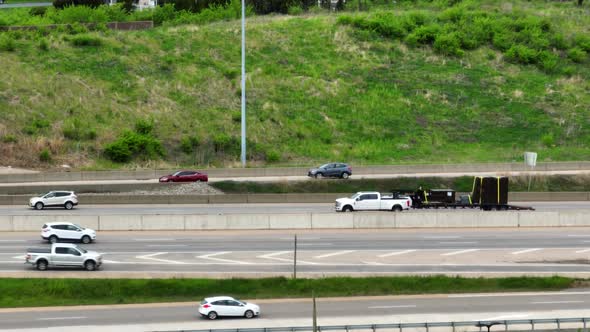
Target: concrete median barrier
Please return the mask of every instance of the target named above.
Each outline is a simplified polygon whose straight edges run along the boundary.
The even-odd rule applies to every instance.
[[[339,228],[350,229],[354,228],[354,217],[353,213],[322,213],[324,214],[316,213],[311,214],[311,223],[312,229],[337,229]]]
[[[164,215],[166,216],[158,215],[145,215],[141,217],[141,230],[147,230],[145,231],[154,230],[185,230],[185,215]]]
[[[560,212],[541,212],[535,211],[533,212],[524,212],[518,213],[519,217],[518,222],[518,227],[550,227],[559,226],[560,218]]]
[[[396,228],[433,228],[437,227],[437,218],[436,213],[403,213],[396,216]]]
[[[239,215],[226,215],[227,224],[225,228],[229,230],[252,229],[270,229],[269,222],[269,215],[251,214],[243,214]]]
[[[376,212],[378,213],[362,214],[353,214],[353,228],[357,229],[358,228],[396,228],[396,216],[400,213],[392,212]]]
[[[56,221],[55,216],[12,216],[12,231],[41,231],[43,224]]]
[[[116,231],[139,230],[143,230],[142,216],[136,215],[106,215],[104,216],[99,216],[99,230],[112,230]],[[167,216],[160,216],[161,218],[165,218]]]
[[[311,229],[312,227],[311,214],[307,213],[303,213],[299,214],[279,214],[269,215],[269,229]]]
[[[590,226],[590,211],[577,210],[575,211],[564,211],[559,213],[559,226],[565,226],[563,227],[572,226]]]
[[[223,230],[227,229],[227,220],[225,215],[185,215],[185,230]]]
[[[13,229],[12,216],[0,216],[0,232],[8,232],[13,231]]]
[[[244,194],[229,194],[227,195],[212,195],[208,196],[209,198],[209,204],[243,204],[248,203],[248,195]]]
[[[478,227],[479,221],[478,217],[480,213],[474,212],[457,211],[453,212],[442,212],[436,213],[436,223],[437,227],[443,228],[464,227]]]

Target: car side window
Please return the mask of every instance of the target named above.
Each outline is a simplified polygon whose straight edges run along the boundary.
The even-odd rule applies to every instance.
[[[75,256],[79,256],[81,255],[80,252],[79,252],[76,250],[72,248],[66,248],[68,249],[68,253]]]
[[[226,302],[228,301],[222,300],[218,300],[220,301],[216,301],[210,304],[215,305],[222,305],[222,306],[226,305]]]
[[[228,303],[228,305],[233,306],[240,306],[240,303],[236,301],[227,301]]]
[[[67,225],[67,230],[72,231],[76,231],[79,229],[76,227],[71,225]]]
[[[68,254],[69,252],[69,248],[57,247],[55,250],[56,254]]]
[[[52,225],[54,226],[50,226],[54,229],[61,230],[65,230],[65,226],[63,225]]]
[[[370,197],[366,198],[372,200],[376,200],[378,199],[378,195],[376,194],[371,194],[367,195]]]

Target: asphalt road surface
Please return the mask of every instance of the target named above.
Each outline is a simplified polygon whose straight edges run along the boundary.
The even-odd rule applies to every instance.
[[[171,205],[167,204],[133,205],[86,205],[82,203],[71,211],[67,211],[62,208],[48,208],[40,211],[34,210],[26,205],[16,206],[0,206],[0,215],[128,215],[189,214],[267,214],[300,213],[329,213],[334,212],[334,203],[312,203],[262,204],[197,204],[193,205],[187,204]],[[525,206],[532,206],[538,211],[586,210],[590,210],[590,202],[510,202],[514,205]],[[433,209],[412,209],[401,213],[436,213],[440,211],[454,211],[458,213],[465,211],[480,211],[473,209],[437,210]],[[503,212],[491,211],[488,213],[501,213]]]
[[[546,228],[534,229],[395,230],[296,231],[172,232],[100,232],[96,242],[82,247],[104,253],[105,262],[100,271],[93,273],[92,277],[110,277],[140,274],[158,276],[182,275],[195,276],[252,276],[289,275],[293,268],[294,234],[298,234],[298,252],[297,257],[298,273],[310,275],[433,274],[489,275],[554,274],[590,276],[590,228]],[[36,233],[0,233],[0,273],[24,273],[35,277],[51,277],[66,273],[89,273],[68,269],[59,269],[43,272],[36,271],[31,266],[23,264],[26,247],[48,246]]]
[[[317,299],[317,310],[320,321],[333,317],[339,317],[341,325],[348,324],[355,319],[366,316],[375,317],[380,316],[391,317],[391,322],[404,315],[453,314],[480,313],[478,320],[524,319],[530,312],[541,311],[574,310],[590,309],[589,290],[573,290],[569,291],[548,293],[476,294],[384,297],[345,298]],[[93,307],[32,309],[0,310],[0,321],[4,329],[29,328],[62,327],[78,325],[102,326],[106,325],[141,324],[191,322],[194,328],[221,328],[229,321],[236,321],[236,319],[228,319],[211,322],[200,317],[197,310],[199,298],[192,303],[186,303]],[[295,300],[267,300],[251,301],[260,305],[262,316],[256,320],[271,326],[273,320],[286,319],[308,318],[312,317],[312,305],[309,299]],[[257,323],[255,319],[243,323]],[[212,294],[218,290],[211,290]],[[310,325],[311,320],[306,325]]]

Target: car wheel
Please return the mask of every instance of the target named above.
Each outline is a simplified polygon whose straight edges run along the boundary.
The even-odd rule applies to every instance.
[[[350,206],[348,205],[343,208],[343,212],[352,212],[353,210],[354,209]]]
[[[397,205],[396,205],[392,207],[392,211],[397,212],[401,212],[403,210],[401,206]]]
[[[35,205],[35,209],[38,210],[42,210],[44,208],[44,204],[41,202],[37,202]]]
[[[84,268],[88,271],[94,271],[96,268],[96,264],[92,261],[87,261],[86,263],[85,261]]]
[[[69,202],[66,202],[64,206],[66,210],[71,210],[73,207],[74,206],[73,203],[68,201]]]
[[[209,312],[207,316],[210,320],[214,320],[218,318],[218,316],[216,312],[214,311],[210,311],[212,312]]]
[[[314,177],[317,179],[319,178],[323,178],[325,176],[321,173],[316,173]]]
[[[47,270],[47,261],[43,260],[41,260],[37,262],[36,266],[39,271],[43,271]]]
[[[81,242],[85,244],[89,244],[91,242],[91,238],[88,236],[86,235],[81,238]]]
[[[345,172],[343,173],[342,173],[341,177],[344,179],[348,179],[350,175],[350,174]]]
[[[247,310],[244,315],[245,318],[250,319],[254,317],[254,313],[250,310]]]
[[[53,235],[49,237],[49,243],[53,244],[57,243],[59,239],[58,238],[57,236]]]

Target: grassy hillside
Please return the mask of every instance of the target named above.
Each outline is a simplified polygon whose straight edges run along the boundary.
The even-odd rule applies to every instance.
[[[406,36],[417,30],[408,29],[402,37],[386,31],[408,17],[421,16],[448,33],[457,22],[443,20],[454,12],[438,3],[403,4],[371,13],[357,14],[253,17],[248,22],[247,82],[249,158],[252,164],[308,164],[333,159],[366,164],[386,163],[520,161],[524,150],[539,151],[539,160],[590,160],[590,60],[584,37],[590,34],[590,6],[576,7],[572,3],[515,1],[503,2],[490,0],[459,6],[468,13],[482,9],[510,23],[516,15],[535,22],[538,17],[543,28],[521,37],[546,39],[550,44],[538,46],[553,55],[556,63],[548,69],[541,61],[523,64],[521,53],[514,55],[482,37],[481,45],[459,52],[447,52],[430,42],[411,42]],[[155,147],[148,158],[136,158],[131,164],[166,166],[172,164],[231,165],[239,159],[240,115],[240,21],[226,21],[202,25],[165,26],[139,32],[87,31],[77,26],[69,31],[37,33],[0,32],[0,55],[3,71],[0,86],[0,164],[44,167],[64,163],[80,167],[119,167],[105,157],[104,148],[127,130],[148,127],[147,133],[163,143],[163,154]]]

